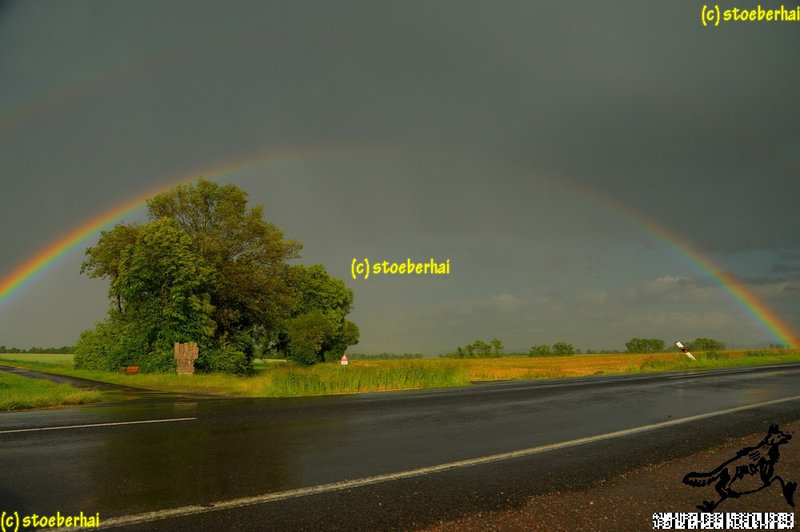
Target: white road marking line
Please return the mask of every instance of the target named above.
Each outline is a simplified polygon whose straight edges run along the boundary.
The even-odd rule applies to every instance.
[[[174,418],[164,419],[144,420],[121,422],[112,422],[91,424],[56,426],[19,429],[0,430],[0,434],[19,433],[26,432],[45,431],[100,427],[115,426],[138,424],[146,424],[157,423],[174,422],[194,420],[198,418],[192,417],[187,417],[185,418]]]
[[[800,395],[796,396],[702,414],[581,438],[515,451],[508,452],[394,473],[374,476],[279,492],[215,502],[204,505],[192,505],[176,508],[110,518],[101,520],[101,528],[108,528],[145,523],[160,520],[225,510],[324,493],[362,487],[375,484],[427,475],[456,469],[482,465],[505,460],[529,456],[546,452],[640,433],[662,428],[771,405],[800,400]]]

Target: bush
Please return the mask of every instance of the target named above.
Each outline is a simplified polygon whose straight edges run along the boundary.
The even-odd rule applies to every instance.
[[[253,371],[252,357],[248,357],[246,353],[231,343],[226,343],[221,346],[214,348],[201,349],[200,353],[195,365],[198,371],[207,372],[222,372],[231,373],[239,375],[250,375]]]
[[[104,321],[97,324],[96,329],[83,331],[80,335],[79,339],[75,346],[74,355],[74,367],[80,369],[115,371],[121,367],[135,365],[133,356],[125,350],[123,345],[117,341],[118,333],[113,323],[109,321]]]
[[[136,363],[129,365],[134,365],[139,366],[141,372],[146,373],[175,373],[177,368],[177,362],[174,357],[174,348],[169,350],[165,349],[151,352],[144,356],[136,357]]]

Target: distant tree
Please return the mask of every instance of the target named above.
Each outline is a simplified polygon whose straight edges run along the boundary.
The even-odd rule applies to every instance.
[[[686,347],[691,351],[710,351],[725,350],[725,344],[718,340],[707,338],[697,338],[693,341],[687,343]]]
[[[660,339],[650,338],[652,339],[648,339],[649,345],[651,352],[663,352],[665,349],[665,342]]]
[[[401,354],[389,353],[381,353],[377,354],[349,354],[348,356],[350,360],[399,360],[420,359],[424,358],[424,354],[420,353],[405,353]],[[440,355],[440,358],[444,357],[448,357],[448,355]]]
[[[501,357],[504,353],[504,347],[502,341],[497,338],[493,338],[490,342],[493,354],[497,357]]]
[[[549,345],[544,344],[538,345],[530,347],[529,356],[552,356],[553,353]]]
[[[491,352],[491,345],[481,340],[477,340],[472,344],[473,350],[477,353],[479,357],[488,357]]]
[[[576,353],[575,349],[572,345],[562,341],[563,342],[556,342],[552,347],[552,351],[555,356],[566,356],[571,355]]]
[[[663,340],[653,338],[647,339],[637,338],[635,337],[625,344],[627,353],[655,353],[664,351],[665,345]]]
[[[471,344],[466,346],[458,346],[454,352],[449,353],[443,356],[450,358],[458,358],[462,359],[475,357],[474,348]]]
[[[470,344],[463,346],[458,346],[455,351],[440,356],[448,358],[469,358],[492,357],[499,357],[503,355],[504,348],[502,343],[499,339],[495,338],[488,343],[480,339]]]
[[[625,344],[627,353],[643,353],[647,352],[645,342],[642,338],[634,337]]]

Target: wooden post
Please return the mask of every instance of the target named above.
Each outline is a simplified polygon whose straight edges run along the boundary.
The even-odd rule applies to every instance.
[[[180,375],[192,375],[194,372],[194,360],[198,359],[199,350],[197,342],[190,342],[184,343],[174,342],[174,356],[177,361],[177,373]]]

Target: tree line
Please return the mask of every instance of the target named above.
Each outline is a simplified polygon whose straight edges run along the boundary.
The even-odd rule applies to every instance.
[[[466,346],[459,346],[455,351],[440,355],[440,357],[453,358],[480,358],[499,357],[505,355],[502,342],[495,337],[490,343],[479,340]],[[545,344],[533,345],[526,354],[531,357],[540,356],[565,356],[582,354],[581,350],[576,348],[571,344],[564,341],[558,341],[551,345]],[[625,343],[625,354],[666,352],[667,348],[666,344],[662,339],[648,338],[634,338]],[[726,349],[725,343],[718,340],[707,338],[698,338],[685,344],[690,351],[717,351]],[[587,349],[585,353],[590,354],[619,353],[624,351],[598,350]]]
[[[581,354],[580,350],[575,348],[573,345],[562,341],[560,341],[555,343],[551,346],[544,344],[532,346],[529,351],[529,356],[567,356],[577,354]]]
[[[74,346],[50,347],[45,348],[39,347],[32,347],[26,350],[14,347],[7,347],[3,345],[0,345],[0,353],[13,354],[67,354],[72,354],[74,350]]]
[[[298,258],[302,245],[294,240],[285,240],[279,227],[262,219],[262,206],[247,208],[247,193],[233,185],[221,186],[203,179],[194,184],[180,186],[146,201],[148,222],[142,225],[121,223],[101,234],[97,244],[86,249],[80,273],[109,281],[107,318],[81,334],[74,351],[76,368],[115,370],[122,366],[138,365],[145,372],[174,372],[173,342],[198,342],[201,351],[194,365],[200,371],[219,371],[241,374],[252,373],[254,357],[281,356],[307,365],[340,358],[348,346],[358,343],[358,327],[346,318],[352,308],[353,293],[341,280],[330,276],[322,265],[290,265],[287,261]]]
[[[464,346],[460,346],[454,351],[440,356],[448,358],[492,358],[504,356],[504,347],[502,341],[494,337],[491,341],[487,342],[479,339],[472,343]]]
[[[425,357],[422,353],[407,353],[399,354],[383,352],[385,353],[371,354],[349,354],[348,356],[349,360],[402,360],[421,359]]]

